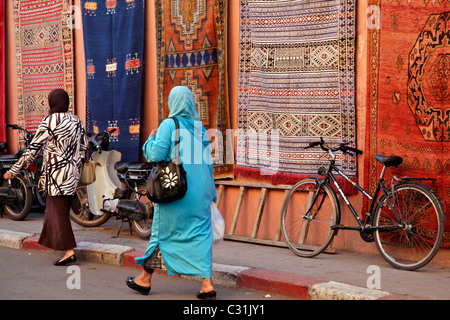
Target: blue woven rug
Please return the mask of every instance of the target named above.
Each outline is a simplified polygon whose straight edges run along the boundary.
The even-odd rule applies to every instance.
[[[124,1],[91,1],[82,0],[83,27],[87,78],[87,111],[86,122],[87,130],[93,134],[112,128],[116,129],[110,140],[110,149],[121,151],[123,161],[135,161],[139,159],[140,147],[139,135],[140,131],[140,120],[142,100],[142,65],[144,42],[144,0]]]

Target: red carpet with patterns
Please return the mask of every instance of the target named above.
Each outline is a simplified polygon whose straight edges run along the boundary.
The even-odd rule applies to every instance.
[[[5,79],[6,75],[5,68],[5,0],[0,0],[0,70],[3,70],[0,74],[0,142],[6,142],[6,126],[5,128],[6,120],[6,107],[5,100],[6,92],[5,94],[6,86]]]
[[[72,0],[14,0],[13,9],[16,37],[17,88],[18,92],[18,124],[26,129],[34,131],[44,117],[48,115],[48,105],[47,98],[50,91],[55,88],[61,88],[67,91],[71,99],[70,112],[74,111],[74,76],[73,53],[73,40],[71,12]]]
[[[232,177],[234,168],[233,157],[233,136],[227,133],[231,127],[229,113],[227,83],[226,50],[226,24],[227,0],[156,0],[155,4],[157,28],[158,74],[159,106],[159,120],[161,121],[167,117],[169,112],[167,102],[169,93],[172,88],[180,85],[189,87],[193,93],[200,120],[208,132],[209,138],[215,142],[211,143],[214,162],[214,178],[221,178]]]
[[[365,153],[368,165],[365,172],[368,189],[374,190],[381,168],[373,158],[376,154],[387,155],[395,155],[403,157],[403,164],[393,172],[396,176],[425,177],[437,179],[433,182],[426,182],[439,196],[447,212],[447,219],[443,246],[450,247],[450,218],[448,213],[450,202],[450,65],[450,4],[446,1],[415,0],[395,1],[370,0],[368,14],[370,25],[368,41],[369,55],[368,99],[367,146]]]

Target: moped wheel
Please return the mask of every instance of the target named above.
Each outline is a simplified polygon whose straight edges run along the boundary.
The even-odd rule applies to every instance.
[[[101,215],[95,215],[90,211],[86,187],[79,187],[76,192],[76,198],[73,199],[70,211],[70,216],[71,220],[80,225],[86,227],[96,227],[101,225],[105,223],[110,217],[109,213],[105,212]]]
[[[3,204],[4,211],[10,219],[18,221],[23,220],[30,214],[33,198],[32,191],[30,187],[29,188],[25,179],[22,175],[18,175],[13,179],[11,181],[11,186],[15,189],[19,190],[21,195],[20,199],[14,204]],[[9,184],[6,179],[3,183],[3,187],[7,187]]]
[[[131,220],[134,229],[138,235],[142,238],[146,239],[151,236],[153,217],[153,210],[145,219],[137,221],[138,220]],[[146,192],[146,185],[138,185],[138,193],[134,192],[130,193],[130,199],[138,199],[142,202],[146,204],[152,202],[145,196]],[[153,203],[149,204],[153,206]]]
[[[46,207],[46,195],[45,195],[39,191],[38,192],[37,187],[34,191],[36,200],[38,204],[41,209],[45,209]]]

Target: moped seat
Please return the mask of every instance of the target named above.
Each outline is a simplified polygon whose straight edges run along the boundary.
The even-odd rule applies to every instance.
[[[118,161],[120,162],[116,162],[114,166],[114,170],[115,170],[119,173],[124,173],[129,170],[128,169],[129,165],[133,162],[124,162]]]
[[[152,166],[151,163],[145,162],[118,162],[114,165],[114,169],[119,173],[124,173],[129,170],[146,170],[151,169]]]
[[[16,160],[20,158],[21,157],[16,154],[9,154],[5,155],[0,155],[0,159],[3,160]]]
[[[377,161],[383,164],[387,167],[396,166],[400,165],[403,161],[403,158],[398,156],[388,156],[376,155],[375,158]]]
[[[152,168],[153,166],[153,164],[148,162],[134,162],[129,165],[128,170],[133,171],[148,170]]]

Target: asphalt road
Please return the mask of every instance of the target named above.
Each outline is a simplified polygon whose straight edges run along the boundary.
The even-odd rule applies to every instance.
[[[344,251],[340,251],[335,254],[324,254],[312,259],[299,258],[285,248],[266,246],[230,241],[224,241],[213,248],[213,262],[226,265],[251,267],[257,269],[270,270],[312,278],[324,281],[333,281],[364,288],[375,273],[371,268],[374,266],[379,268],[380,282],[380,290],[408,299],[450,300],[450,269],[447,267],[431,264],[419,270],[411,272],[394,269],[377,253],[373,254],[366,254]],[[136,234],[130,235],[127,223],[119,237],[115,237],[119,222],[111,218],[106,224],[96,228],[85,228],[73,223],[74,232],[77,241],[88,241],[97,243],[116,244],[130,246],[140,251],[145,251],[148,240],[140,239]],[[0,229],[37,234],[42,230],[43,213],[34,212],[24,221],[13,221],[6,217],[0,218]],[[197,286],[190,294],[194,296],[198,289]],[[0,280],[5,271],[0,269]],[[151,290],[158,293],[158,286]],[[0,281],[0,294],[3,289]],[[117,281],[121,287],[121,280]],[[359,239],[364,246],[363,241]]]
[[[60,258],[61,253],[35,250],[27,251],[0,247],[0,300],[181,300],[198,301],[195,295],[200,288],[201,283],[195,280],[173,277],[155,273],[152,280],[152,291],[147,297],[128,288],[125,283],[126,277],[139,274],[140,270],[105,264],[95,263],[87,261],[80,261],[72,266],[54,266],[52,262]],[[246,289],[235,289],[216,286],[217,300],[285,300],[285,297],[277,296],[267,296],[263,293]]]

